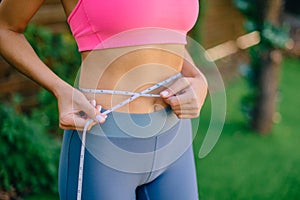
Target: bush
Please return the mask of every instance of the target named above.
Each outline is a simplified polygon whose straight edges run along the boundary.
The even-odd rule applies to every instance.
[[[58,125],[58,116],[56,98],[46,90],[42,89],[37,93],[37,97],[39,104],[29,113],[18,113],[15,108],[21,105],[22,100],[22,96],[16,94],[15,102],[8,104],[0,104],[0,156],[1,160],[0,175],[0,199],[7,198],[11,198],[15,199],[26,194],[40,193],[46,190],[49,192],[57,192],[57,177],[60,146],[59,137],[55,133],[59,132]],[[54,33],[46,28],[33,25],[29,25],[25,32],[25,36],[43,62],[47,64],[61,78],[71,84],[73,83],[81,61],[76,44],[70,33]]]
[[[13,106],[1,104],[0,107],[0,117],[2,120],[0,124],[0,155],[1,159],[0,178],[0,189],[6,191],[14,191],[18,195],[37,192],[47,189],[49,191],[57,191],[57,170],[60,147],[58,140],[50,137],[42,124],[41,124],[39,119],[17,114]]]

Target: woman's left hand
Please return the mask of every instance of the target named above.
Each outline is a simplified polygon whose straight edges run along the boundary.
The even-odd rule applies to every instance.
[[[198,75],[193,77],[182,77],[177,80],[165,90],[160,93],[165,102],[170,105],[176,115],[180,118],[195,118],[199,116],[201,109],[206,97],[207,93],[207,82],[202,73]]]

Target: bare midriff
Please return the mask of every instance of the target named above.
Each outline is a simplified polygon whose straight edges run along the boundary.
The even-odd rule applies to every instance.
[[[182,67],[183,62],[184,44],[159,44],[157,45],[151,45],[135,46],[96,50],[82,52],[82,62],[79,81],[79,87],[83,88],[96,89],[119,90],[135,92],[139,92],[180,72]],[[159,97],[140,97],[115,111],[121,112],[134,113],[150,113],[162,109],[168,105]],[[123,95],[97,94],[84,93],[88,99],[95,99],[97,103],[101,105],[104,109],[108,109],[130,97]],[[166,88],[160,88],[152,92],[157,94]]]

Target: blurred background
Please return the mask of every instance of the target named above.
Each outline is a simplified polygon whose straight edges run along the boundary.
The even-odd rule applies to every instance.
[[[200,199],[207,200],[267,200],[300,199],[300,126],[298,112],[300,105],[299,83],[300,63],[300,1],[294,0],[200,0],[199,20],[188,35],[204,47],[207,62],[214,62],[221,74],[226,88],[227,104],[226,120],[220,137],[215,147],[205,158],[199,158],[198,154],[210,122],[211,110],[210,98],[208,98],[202,110],[201,119],[194,144]],[[51,200],[58,199],[57,188],[57,177],[62,131],[58,126],[58,119],[56,101],[52,95],[21,74],[0,57],[0,195],[0,199]],[[73,84],[81,60],[75,43],[69,31],[64,12],[59,0],[47,0],[34,17],[26,30],[25,35],[43,61],[65,80]],[[191,52],[196,62],[198,54]]]

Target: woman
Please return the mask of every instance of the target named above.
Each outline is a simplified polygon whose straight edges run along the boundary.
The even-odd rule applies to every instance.
[[[58,101],[60,125],[65,130],[61,156],[59,180],[60,199],[73,199],[82,195],[83,199],[127,200],[138,199],[179,199],[198,199],[193,157],[190,119],[198,116],[206,95],[207,84],[203,75],[193,64],[185,48],[186,33],[194,26],[198,13],[198,0],[175,0],[151,1],[137,0],[127,1],[113,0],[107,1],[85,0],[62,0],[71,30],[76,40],[83,59],[77,90],[59,78],[40,60],[24,37],[23,32],[32,17],[42,4],[44,0],[3,0],[0,4],[0,50],[2,55],[20,71],[54,94]],[[80,159],[80,151],[82,132],[89,119],[94,120],[87,135],[85,160],[84,160],[82,193],[77,191],[80,175],[78,175]],[[139,92],[179,73],[183,76],[177,76],[169,84],[156,88],[151,95],[140,96]],[[138,95],[136,99],[125,104],[112,111],[109,110],[128,98],[124,91],[134,92],[133,96]],[[121,90],[121,94],[113,93]]]

